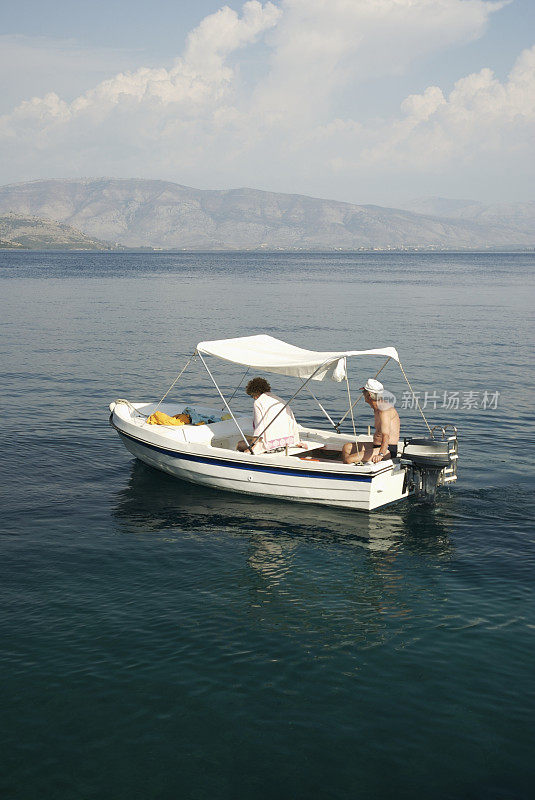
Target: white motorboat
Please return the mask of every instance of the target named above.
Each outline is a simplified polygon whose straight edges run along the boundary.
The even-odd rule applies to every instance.
[[[136,402],[119,399],[110,404],[111,422],[128,450],[138,459],[177,478],[223,490],[365,511],[371,511],[407,497],[413,493],[433,497],[437,486],[455,481],[457,462],[457,431],[451,426],[430,428],[421,409],[421,413],[427,427],[427,436],[401,440],[398,445],[399,456],[375,463],[346,464],[341,461],[341,451],[346,442],[364,443],[373,439],[369,433],[356,435],[353,410],[361,395],[353,403],[347,373],[347,359],[361,356],[381,356],[387,358],[377,376],[390,360],[398,363],[412,392],[395,347],[370,350],[324,352],[304,350],[267,335],[258,335],[199,343],[189,361],[169,389],[173,388],[190,362],[197,359],[202,363],[221,398],[226,414],[220,409],[199,406],[194,400],[165,402],[169,390],[158,403]],[[237,452],[237,442],[253,434],[252,415],[236,415],[223,395],[205,360],[206,355],[241,365],[260,373],[276,373],[299,378],[302,382],[286,406],[312,381],[332,380],[347,383],[348,410],[339,422],[335,422],[312,392],[310,393],[332,426],[332,431],[299,425],[300,447],[286,447],[283,451],[261,453]],[[206,424],[150,425],[147,420],[157,410],[173,416],[192,409],[203,418],[209,420]],[[339,433],[340,426],[349,416],[353,422],[353,434]]]

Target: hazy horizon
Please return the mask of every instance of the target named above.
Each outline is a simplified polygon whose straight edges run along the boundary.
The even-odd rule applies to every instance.
[[[109,175],[74,175],[67,178],[58,178],[53,176],[6,183],[0,184],[0,188],[35,183],[43,183],[48,181],[69,182],[127,181],[158,181],[172,183],[193,190],[221,192],[228,192],[244,190],[259,191],[268,193],[294,195],[319,200],[338,202],[346,202],[356,205],[375,205],[389,208],[388,204],[372,203],[365,200],[357,201],[348,201],[337,197],[317,196],[304,194],[296,191],[279,192],[275,190],[249,185],[199,187],[164,178],[134,176],[126,177],[120,177]],[[414,203],[432,201],[442,201],[456,203],[470,203],[486,205],[493,205],[501,202],[505,204],[517,204],[535,202],[535,191],[532,196],[523,200],[515,199],[498,201],[478,200],[473,197],[448,197],[436,195],[407,196],[405,200],[401,200],[397,206],[393,205],[391,207],[401,209],[412,206]]]

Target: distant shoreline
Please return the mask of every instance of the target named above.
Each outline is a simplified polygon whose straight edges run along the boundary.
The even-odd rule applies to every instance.
[[[183,248],[185,249],[139,248],[94,249],[84,248],[25,248],[14,246],[0,246],[0,252],[37,253],[64,253],[112,255],[132,255],[137,254],[150,255],[193,254],[235,254],[294,255],[298,254],[333,255],[357,255],[420,254],[424,255],[437,254],[535,254],[535,245],[529,248],[523,247],[516,248],[508,247],[500,248],[494,247],[484,248],[455,248],[449,249],[428,247],[403,248],[333,249],[303,249],[299,248],[269,249],[260,248],[240,249],[205,249]]]

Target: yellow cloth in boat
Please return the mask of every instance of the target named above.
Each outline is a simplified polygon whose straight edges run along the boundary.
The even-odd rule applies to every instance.
[[[182,414],[177,415],[174,417],[160,411],[157,411],[148,417],[147,424],[181,426],[189,423],[186,421],[190,418],[186,415]]]

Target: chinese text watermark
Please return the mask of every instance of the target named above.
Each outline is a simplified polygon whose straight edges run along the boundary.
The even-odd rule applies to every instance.
[[[498,406],[500,391],[491,392],[487,390],[453,391],[439,391],[429,392],[417,392],[403,391],[400,404],[400,409],[416,409],[419,405],[422,410],[431,409],[462,410],[467,411],[476,410],[495,410]]]

